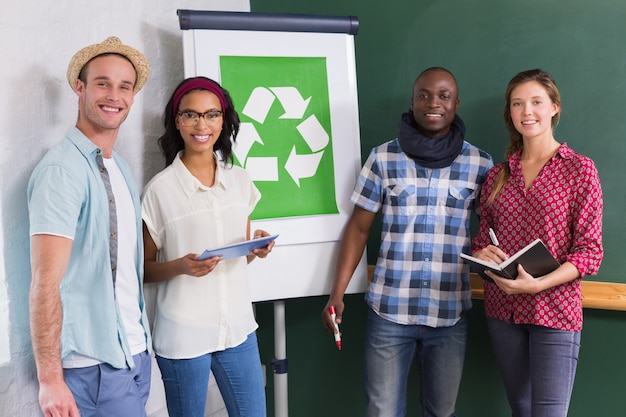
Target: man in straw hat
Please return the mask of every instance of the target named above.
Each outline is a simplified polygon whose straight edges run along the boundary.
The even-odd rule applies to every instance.
[[[45,416],[81,417],[96,416],[146,416],[145,405],[149,393],[151,365],[151,341],[142,292],[143,256],[139,194],[128,166],[113,149],[120,126],[126,118],[136,94],[143,86],[149,74],[149,64],[143,54],[113,36],[100,43],[86,47],[75,54],[68,65],[67,80],[78,97],[79,109],[76,125],[70,128],[62,142],[49,151],[33,172],[28,185],[32,275],[30,298],[30,319],[32,342],[39,383],[39,402]]]

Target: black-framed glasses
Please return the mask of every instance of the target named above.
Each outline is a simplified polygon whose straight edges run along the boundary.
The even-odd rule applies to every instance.
[[[183,111],[177,113],[180,118],[181,124],[186,127],[195,127],[198,123],[201,117],[202,117],[207,125],[214,125],[220,122],[223,113],[222,111],[213,109],[203,113],[199,113],[192,111]]]

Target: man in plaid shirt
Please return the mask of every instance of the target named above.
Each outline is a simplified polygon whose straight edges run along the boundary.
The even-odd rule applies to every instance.
[[[355,206],[343,234],[334,286],[322,316],[327,331],[334,332],[329,306],[336,308],[336,321],[340,324],[344,308],[343,295],[366,245],[370,229],[377,212],[382,211],[381,244],[375,270],[364,300],[369,306],[365,352],[365,385],[368,402],[366,416],[371,417],[396,417],[406,415],[407,378],[412,361],[416,358],[420,374],[422,416],[427,417],[454,417],[456,399],[461,378],[465,352],[471,296],[469,270],[459,257],[460,252],[470,253],[470,225],[471,212],[478,207],[478,194],[487,172],[493,165],[491,156],[465,141],[465,127],[457,112],[459,104],[457,82],[447,69],[436,67],[427,69],[418,76],[414,84],[410,111],[403,114],[399,123],[398,137],[373,149],[363,167],[351,198]]]

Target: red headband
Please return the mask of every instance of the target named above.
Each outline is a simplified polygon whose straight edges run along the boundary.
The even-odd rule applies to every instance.
[[[192,78],[179,87],[177,91],[174,93],[172,110],[175,118],[177,116],[179,104],[183,97],[185,95],[191,91],[199,89],[207,90],[215,94],[219,100],[222,108],[222,112],[226,112],[226,102],[221,87],[216,83],[203,78]]]

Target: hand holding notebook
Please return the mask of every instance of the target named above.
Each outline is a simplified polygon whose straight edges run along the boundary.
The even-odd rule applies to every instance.
[[[490,270],[505,278],[512,279],[516,279],[518,274],[517,265],[521,264],[526,271],[534,277],[543,276],[553,271],[559,267],[560,263],[554,258],[545,245],[542,240],[538,238],[522,249],[501,263],[497,263],[480,259],[463,253],[460,256],[469,263],[472,271],[478,273],[484,280],[493,281],[483,271]]]

